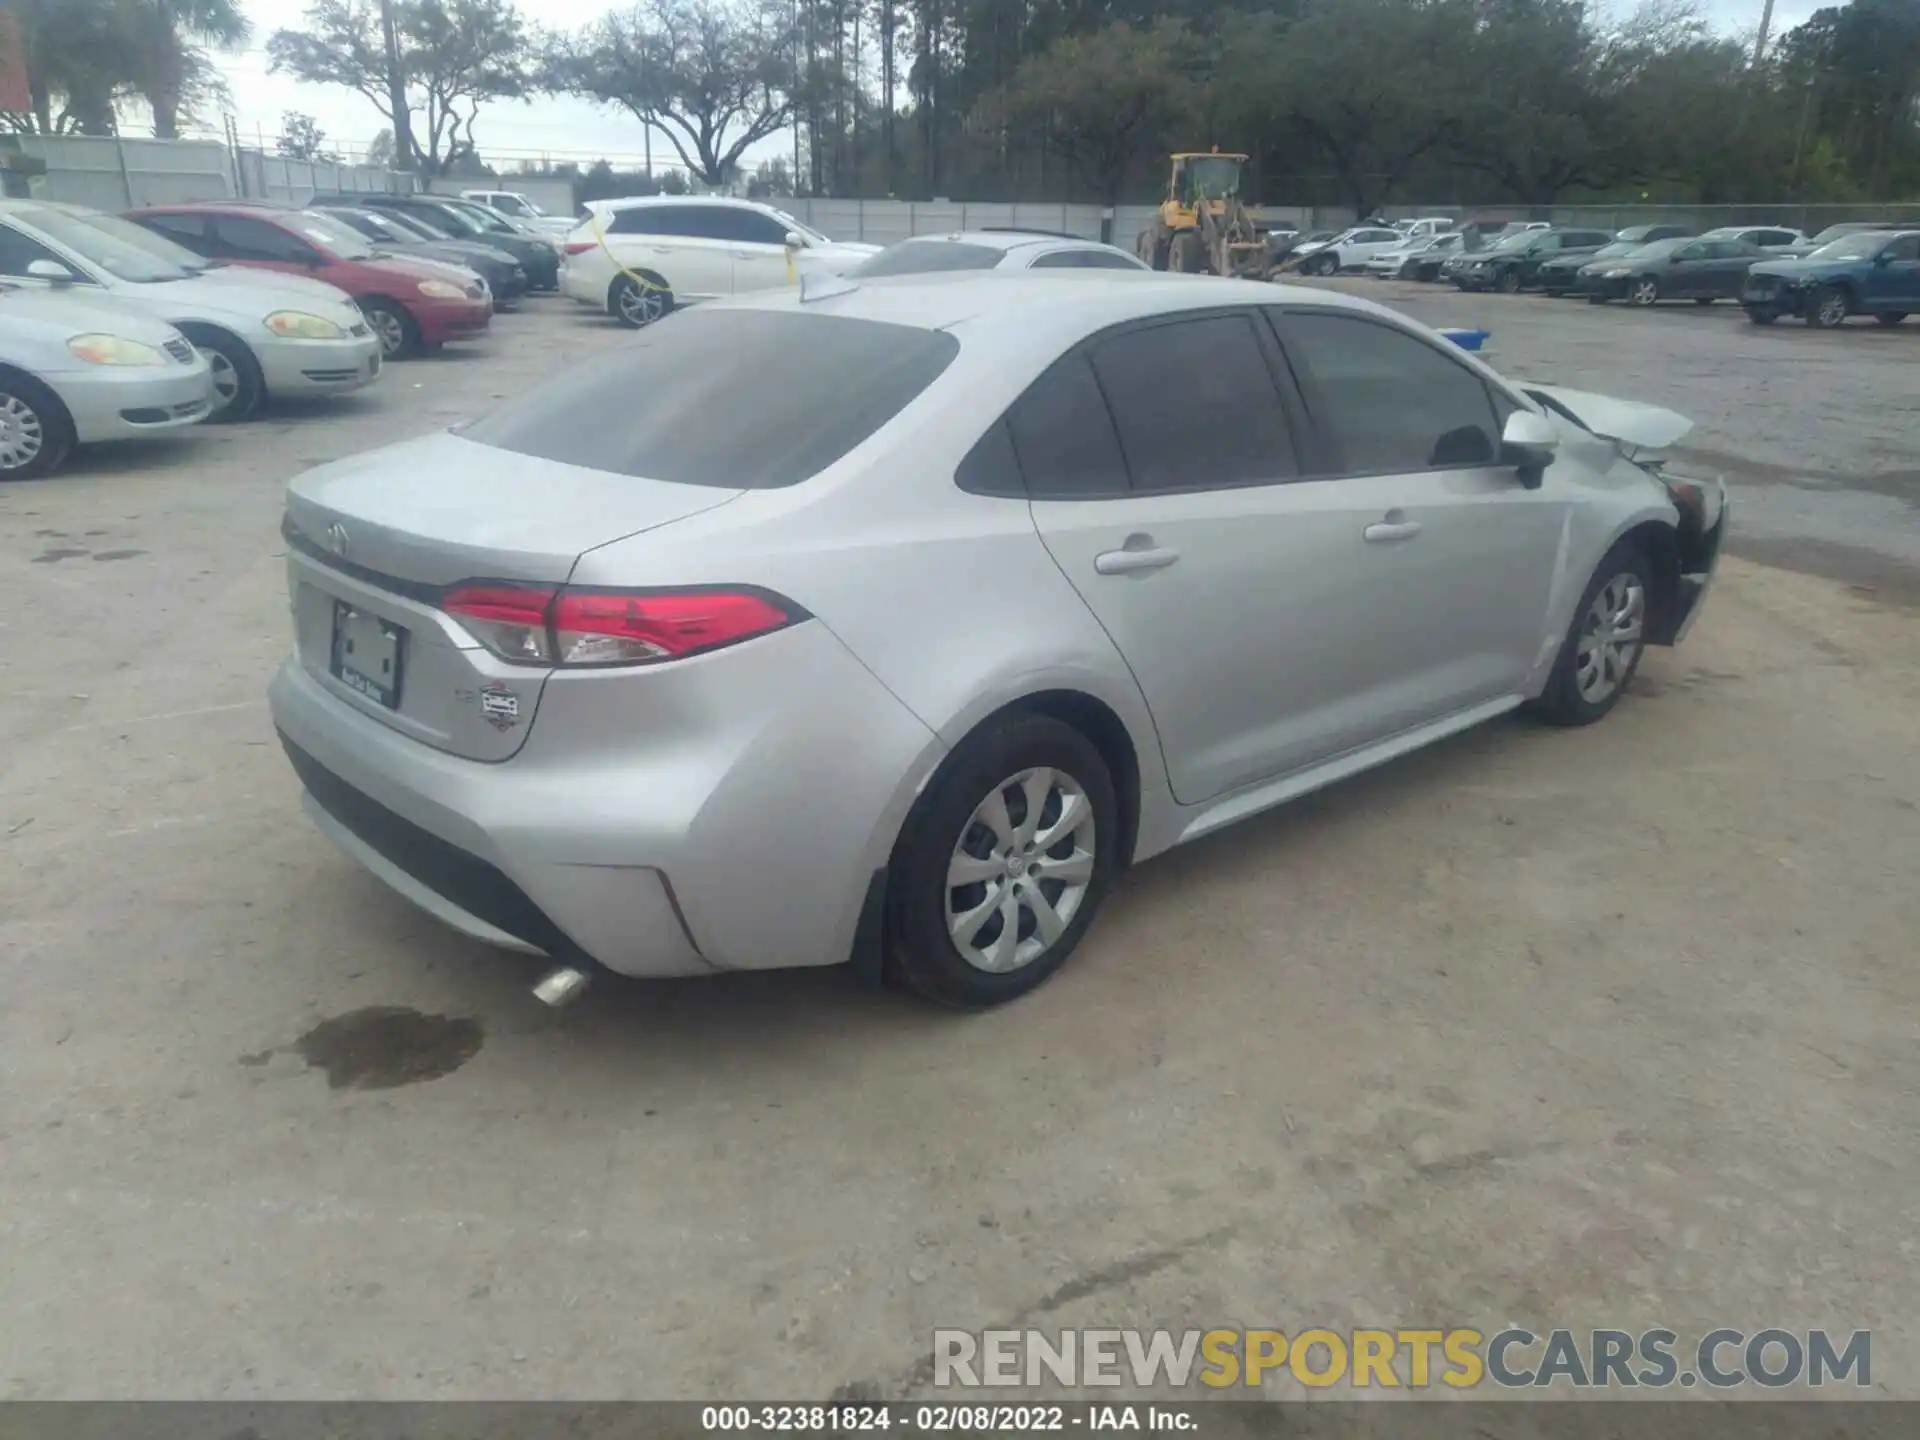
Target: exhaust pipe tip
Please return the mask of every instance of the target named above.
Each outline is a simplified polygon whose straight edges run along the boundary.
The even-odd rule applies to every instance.
[[[583,994],[591,982],[591,974],[570,966],[560,966],[548,973],[533,988],[534,996],[549,1007],[557,1009],[571,1004]]]

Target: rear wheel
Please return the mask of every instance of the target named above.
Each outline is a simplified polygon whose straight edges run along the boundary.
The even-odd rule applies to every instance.
[[[609,293],[608,310],[615,319],[628,328],[643,328],[663,318],[673,307],[672,293],[658,277],[629,275],[624,273],[615,278]]]
[[[1548,684],[1532,708],[1548,723],[1565,726],[1585,725],[1601,718],[1615,705],[1632,680],[1644,650],[1650,596],[1654,595],[1649,564],[1641,548],[1629,539],[1618,543],[1599,564],[1584,593]]]
[[[1771,306],[1750,305],[1745,307],[1746,315],[1752,324],[1762,326],[1772,325],[1779,318],[1780,312]]]
[[[1510,267],[1502,271],[1497,278],[1495,284],[1499,292],[1505,294],[1517,294],[1521,287],[1521,277],[1518,269]]]
[[[1099,751],[1081,732],[1050,716],[1014,715],[974,735],[952,754],[910,818],[889,869],[886,937],[889,964],[908,986],[929,1000],[974,1010],[1013,1000],[1039,986],[1063,964],[1088,930],[1115,874],[1121,832],[1113,780]]]
[[[417,321],[402,307],[388,299],[373,297],[359,302],[362,313],[381,343],[383,359],[389,361],[408,358],[420,352],[421,337]]]
[[[0,482],[31,479],[52,472],[64,459],[74,443],[74,432],[63,403],[44,385],[23,373],[0,370]]]
[[[1826,286],[1819,289],[1810,299],[1805,312],[1807,324],[1815,328],[1832,328],[1841,325],[1848,317],[1851,308],[1849,298],[1845,291],[1835,286]]]
[[[1908,316],[1909,312],[1903,311],[1884,311],[1876,313],[1875,318],[1877,323],[1890,326],[1902,323]]]
[[[1659,283],[1653,276],[1643,276],[1633,281],[1629,290],[1629,298],[1632,304],[1642,307],[1652,306],[1661,298]]]

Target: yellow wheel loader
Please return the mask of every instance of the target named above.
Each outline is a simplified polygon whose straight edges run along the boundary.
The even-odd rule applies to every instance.
[[[1136,246],[1139,258],[1156,270],[1268,279],[1273,268],[1268,240],[1258,231],[1255,214],[1241,202],[1239,193],[1246,154],[1218,151],[1206,152],[1180,152],[1170,155],[1172,164],[1167,196],[1160,206],[1154,224],[1141,232]]]

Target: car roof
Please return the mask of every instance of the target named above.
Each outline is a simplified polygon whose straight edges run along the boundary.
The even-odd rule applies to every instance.
[[[716,303],[722,307],[792,310],[935,330],[964,329],[969,338],[1023,348],[1039,340],[1070,344],[1074,338],[1125,321],[1185,311],[1256,305],[1332,308],[1384,318],[1405,329],[1408,322],[1396,312],[1361,297],[1305,287],[1148,271],[1020,271],[992,270],[896,276],[876,281],[832,282],[814,295],[784,287],[754,292]]]
[[[963,230],[945,233],[916,235],[898,243],[947,243],[964,244],[1007,251],[1038,247],[1115,249],[1100,242],[1056,232],[1001,230]]]
[[[768,211],[776,208],[764,202],[724,196],[702,195],[663,195],[620,197],[583,202],[590,208],[598,208],[611,211],[674,204],[702,204],[761,211]]]

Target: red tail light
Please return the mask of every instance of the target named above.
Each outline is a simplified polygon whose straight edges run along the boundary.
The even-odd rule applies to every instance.
[[[458,587],[445,596],[442,607],[497,656],[516,663],[582,667],[656,664],[712,650],[785,627],[805,617],[805,613],[777,596],[755,590],[726,588],[644,592],[599,591],[477,584]]]
[[[564,253],[568,255],[575,255],[582,254],[597,248],[599,243],[595,240],[587,240],[583,241],[569,241],[564,243]]]

